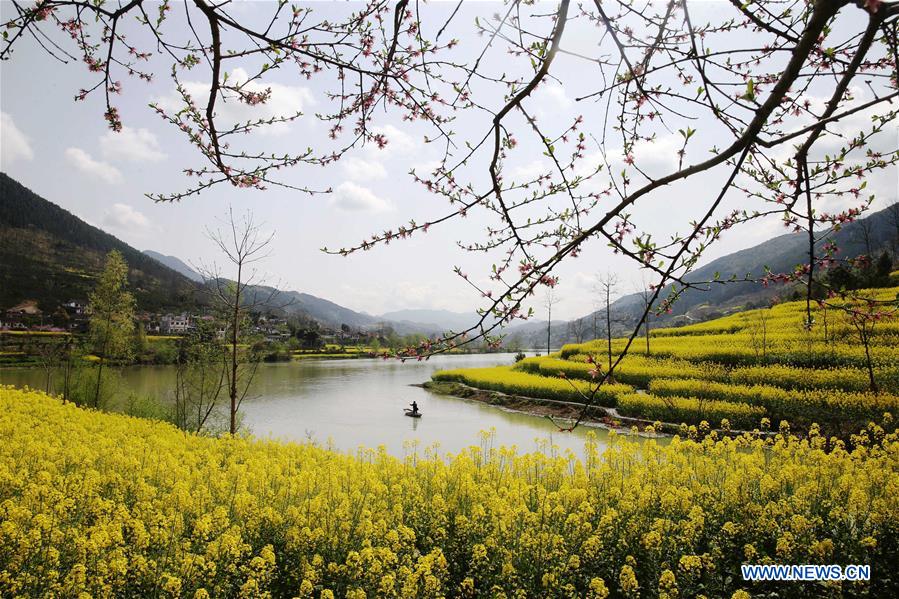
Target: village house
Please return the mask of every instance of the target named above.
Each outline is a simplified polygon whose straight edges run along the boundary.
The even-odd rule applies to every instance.
[[[178,315],[168,314],[162,316],[159,321],[159,329],[162,334],[167,335],[182,335],[187,333],[192,327],[191,317],[188,313],[183,313]]]
[[[88,305],[87,302],[80,300],[73,300],[63,303],[63,307],[69,315],[76,316],[84,315],[87,313],[87,309]]]

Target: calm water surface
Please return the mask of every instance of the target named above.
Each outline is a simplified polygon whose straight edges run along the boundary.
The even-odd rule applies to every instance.
[[[312,440],[345,451],[382,445],[395,456],[406,455],[409,442],[417,442],[420,449],[437,444],[441,452],[457,452],[468,446],[481,444],[480,431],[495,430],[494,445],[516,446],[520,451],[537,450],[540,442],[548,440],[563,450],[570,449],[581,455],[587,431],[594,431],[600,444],[605,444],[608,437],[606,430],[583,426],[572,433],[560,433],[548,419],[507,411],[477,402],[436,395],[411,385],[429,380],[434,371],[448,368],[479,367],[514,363],[512,354],[437,356],[425,362],[371,359],[313,360],[260,365],[251,395],[242,405],[243,423],[255,436],[297,441]],[[126,384],[137,394],[167,397],[173,387],[174,369],[169,366],[126,367],[123,374]],[[0,369],[0,383],[43,387],[41,370],[37,369]],[[423,414],[421,420],[405,417],[402,410],[415,400]]]

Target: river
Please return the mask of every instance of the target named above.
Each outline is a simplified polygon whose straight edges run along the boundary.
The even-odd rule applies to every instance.
[[[480,431],[494,430],[493,445],[516,446],[519,451],[534,451],[548,440],[560,449],[582,454],[586,431],[595,431],[599,445],[604,445],[609,435],[604,429],[580,427],[571,433],[562,433],[545,418],[508,411],[478,402],[437,395],[411,385],[429,380],[433,371],[450,368],[479,367],[513,363],[513,354],[435,356],[423,362],[372,359],[320,360],[309,359],[287,363],[261,364],[250,395],[241,407],[242,424],[256,436],[303,442],[310,440],[343,451],[356,451],[360,446],[372,448],[382,445],[394,456],[403,456],[409,452],[409,443],[417,442],[419,451],[436,443],[441,453],[457,452],[468,446],[481,444]],[[173,387],[175,369],[170,366],[138,366],[123,369],[123,378],[129,390],[139,395],[167,397]],[[43,388],[41,369],[0,369],[0,383]],[[402,410],[415,400],[424,416],[419,419],[405,417]]]

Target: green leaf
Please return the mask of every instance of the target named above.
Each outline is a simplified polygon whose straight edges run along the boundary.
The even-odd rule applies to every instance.
[[[747,83],[746,91],[743,97],[748,100],[755,100],[755,90],[754,81],[750,78]]]

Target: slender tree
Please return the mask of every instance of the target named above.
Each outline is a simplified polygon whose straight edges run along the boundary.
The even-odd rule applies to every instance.
[[[610,271],[597,275],[597,284],[596,288],[600,296],[600,301],[603,303],[605,316],[605,331],[607,346],[608,369],[612,369],[612,331],[611,326],[612,322],[611,307],[612,299],[615,295],[618,282],[618,275]]]
[[[551,338],[552,312],[553,306],[557,305],[562,300],[556,295],[554,287],[548,287],[544,296],[544,306],[547,311],[547,355],[549,355],[551,350]]]
[[[575,319],[568,322],[567,329],[567,334],[569,338],[573,338],[576,343],[582,343],[587,330],[586,319],[582,318],[580,319]]]
[[[71,336],[67,334],[61,337],[38,336],[28,335],[27,342],[28,353],[37,357],[39,365],[43,369],[45,378],[45,392],[49,394],[52,389],[53,374],[58,367],[63,364],[69,347],[71,342]]]
[[[769,342],[768,335],[768,322],[770,318],[770,310],[766,308],[761,308],[756,311],[748,325],[750,336],[750,342],[756,357],[756,361],[763,363],[767,363],[767,354]],[[825,320],[825,338],[827,333],[826,324]]]
[[[75,339],[73,335],[68,335],[65,340],[63,347],[62,360],[62,379],[61,383],[62,389],[62,397],[64,401],[68,401],[70,394],[75,348]]]
[[[856,221],[858,238],[865,248],[865,254],[873,263],[874,257],[875,244],[874,233],[874,228],[870,218],[863,218]]]
[[[229,371],[231,354],[226,349],[218,335],[217,323],[204,320],[200,320],[194,330],[179,339],[178,356],[176,364],[176,371],[172,420],[180,428],[194,432],[200,432],[207,428],[208,424],[218,408],[220,399],[229,395]]]
[[[237,417],[241,404],[248,394],[258,366],[258,360],[248,352],[241,352],[241,345],[249,334],[251,314],[267,308],[273,308],[280,293],[275,287],[266,287],[264,278],[255,266],[269,256],[274,233],[264,233],[261,226],[255,222],[251,211],[238,218],[230,207],[224,226],[216,230],[208,230],[207,233],[222,255],[232,278],[227,278],[217,264],[198,267],[204,280],[204,287],[211,295],[212,301],[225,325],[230,354],[228,360],[229,430],[232,435],[237,433]]]
[[[641,279],[641,284],[637,291],[643,305],[643,317],[638,321],[638,325],[642,322],[645,340],[645,352],[648,357],[650,354],[650,319],[649,315],[658,296],[657,292],[652,285],[648,284],[645,279]]]
[[[865,365],[869,378],[869,391],[878,392],[878,386],[876,380],[873,361],[870,350],[874,330],[881,316],[875,304],[863,302],[859,304],[845,306],[844,313],[848,321],[856,331],[857,337],[865,352]]]
[[[90,342],[92,351],[98,358],[97,373],[92,402],[93,407],[100,407],[104,366],[109,362],[126,359],[131,355],[133,345],[134,317],[135,299],[127,289],[128,265],[119,251],[113,250],[107,256],[105,266],[96,286],[89,299],[90,323]]]

